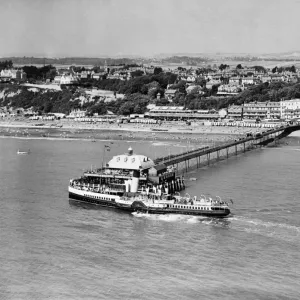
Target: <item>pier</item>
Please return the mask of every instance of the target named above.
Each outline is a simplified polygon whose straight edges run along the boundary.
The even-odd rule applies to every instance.
[[[201,147],[197,149],[174,155],[170,155],[158,158],[155,161],[156,166],[163,165],[176,167],[177,171],[187,172],[191,167],[195,167],[199,168],[201,164],[210,165],[213,161],[217,161],[227,159],[233,155],[237,155],[272,143],[276,144],[277,141],[287,136],[291,133],[300,129],[300,125],[299,123],[291,125],[283,125],[279,127],[265,130],[242,137],[240,137],[235,140],[218,146],[208,147]]]

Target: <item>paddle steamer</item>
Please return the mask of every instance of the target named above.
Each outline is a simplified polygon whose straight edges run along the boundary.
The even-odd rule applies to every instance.
[[[68,188],[69,192],[69,198],[75,200],[105,206],[118,207],[115,202],[123,197],[130,197],[130,195],[148,194],[153,193],[158,195],[171,194],[183,190],[185,187],[183,177],[176,176],[174,168],[167,168],[164,164],[157,165],[147,156],[133,153],[132,148],[129,148],[127,153],[115,156],[102,168],[89,170],[85,172],[81,178],[71,180]]]
[[[103,167],[98,169],[86,171],[80,179],[71,179],[69,186],[69,198],[73,200],[104,206],[113,207],[124,211],[154,214],[182,214],[212,217],[227,217],[230,213],[229,205],[218,196],[214,199],[201,195],[198,199],[196,196],[192,198],[187,194],[184,196],[180,196],[179,192],[185,189],[184,179],[175,175],[175,170],[172,168],[167,168],[163,163],[156,165],[149,157],[142,155],[134,154],[132,148],[129,148],[127,153],[115,156]]]
[[[201,195],[198,199],[195,195],[192,199],[188,193],[184,196],[176,195],[163,195],[162,197],[152,193],[147,195],[145,194],[124,196],[117,200],[116,201],[116,206],[120,209],[132,212],[136,212],[154,214],[180,214],[200,216],[211,217],[226,217],[231,213],[228,204],[219,197],[217,195],[215,199]]]

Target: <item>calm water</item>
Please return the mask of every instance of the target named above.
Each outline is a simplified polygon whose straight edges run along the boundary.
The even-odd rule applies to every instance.
[[[93,165],[101,166],[103,142],[35,140],[0,138],[0,299],[198,299],[300,299],[300,293],[300,184],[300,138],[294,137],[288,139],[289,145],[273,148],[267,148],[248,153],[210,167],[192,171],[185,178],[196,177],[198,181],[187,181],[187,192],[193,195],[207,194],[218,195],[225,199],[233,199],[233,216],[225,220],[220,220],[187,216],[152,216],[121,213],[111,209],[95,209],[88,206],[80,206],[69,203],[67,189],[69,179],[80,175],[84,169]],[[168,151],[165,144],[144,143],[130,143],[135,151],[153,156]],[[106,158],[126,150],[130,144],[124,142],[112,144]],[[27,156],[16,155],[17,149],[31,149],[32,153]]]

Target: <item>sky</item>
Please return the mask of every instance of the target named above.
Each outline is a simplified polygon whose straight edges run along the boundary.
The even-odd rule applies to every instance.
[[[0,56],[32,56],[61,57],[78,56],[83,57],[122,56],[134,55],[151,56],[163,53],[167,54],[182,53],[276,53],[290,51],[300,51],[300,0],[8,0],[0,0],[0,18],[2,27],[0,37]]]

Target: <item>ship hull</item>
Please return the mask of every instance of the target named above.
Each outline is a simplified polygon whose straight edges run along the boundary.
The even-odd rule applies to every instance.
[[[174,214],[189,215],[198,216],[213,217],[222,218],[226,217],[230,214],[230,210],[229,208],[214,210],[207,210],[183,209],[164,207],[166,208],[158,208],[148,207],[143,203],[140,201],[136,201],[130,205],[116,203],[116,208],[129,212],[137,212],[151,214]]]
[[[213,209],[209,210],[201,209],[176,208],[168,206],[169,207],[151,207],[147,206],[141,201],[135,201],[131,204],[119,202],[120,197],[114,195],[102,194],[88,191],[80,190],[70,187],[69,188],[69,199],[81,202],[100,206],[109,207],[113,207],[119,210],[125,211],[130,213],[135,212],[145,213],[152,214],[174,214],[189,215],[198,216],[213,217],[222,218],[227,217],[230,213],[230,208],[220,209]]]
[[[185,210],[181,210],[161,209],[139,209],[137,210],[131,210],[131,212],[136,212],[152,214],[174,214],[189,215],[198,216],[213,217],[222,218],[226,217],[230,214],[230,210],[225,210],[221,212],[207,211],[197,211],[199,212]]]
[[[72,188],[69,187],[69,199],[96,205],[108,207],[115,207],[117,203],[114,201],[120,197],[116,196],[104,194],[90,192],[79,190]]]

